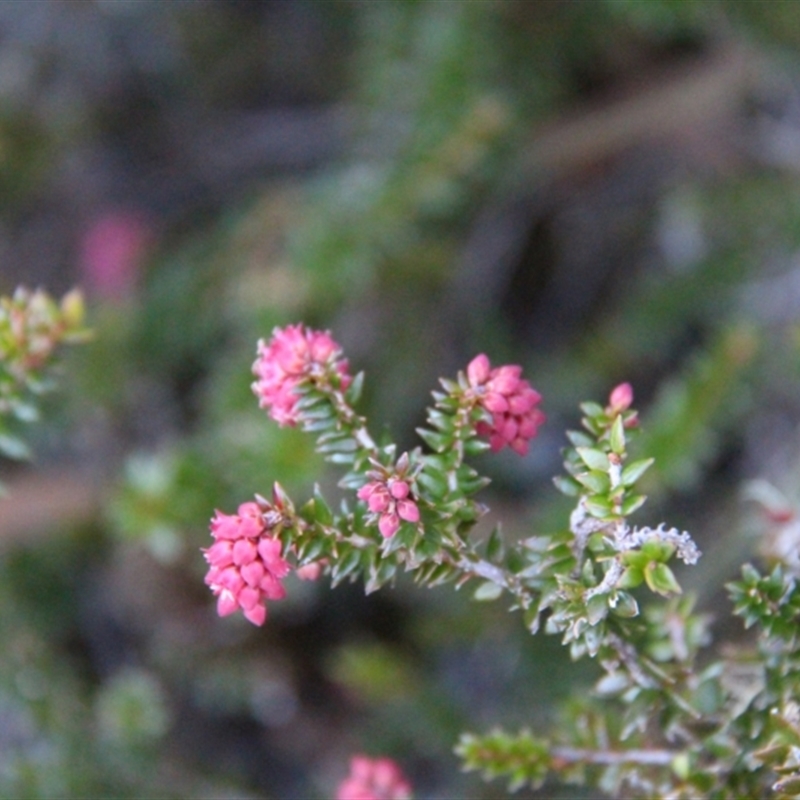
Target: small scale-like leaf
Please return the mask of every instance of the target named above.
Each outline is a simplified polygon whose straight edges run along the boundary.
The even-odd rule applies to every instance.
[[[578,496],[581,492],[581,485],[571,477],[559,475],[553,478],[553,483],[560,492],[568,496]]]
[[[496,562],[502,559],[505,549],[502,535],[499,523],[492,531],[487,541],[486,548],[486,553],[488,560]]]
[[[629,566],[623,573],[617,584],[620,589],[632,589],[637,587],[644,581],[644,572],[641,568],[634,566]],[[621,617],[626,615],[620,612],[620,606],[618,603],[617,612]]]
[[[613,613],[618,616],[624,618],[633,618],[639,614],[638,603],[632,595],[624,591],[619,591],[616,593],[615,604],[613,607]]]
[[[609,444],[613,452],[618,455],[622,455],[625,451],[626,441],[623,420],[622,416],[617,416],[612,424],[609,436]]]
[[[587,434],[579,431],[567,431],[567,436],[574,447],[591,447],[594,443],[594,439]]]
[[[628,516],[640,508],[646,501],[647,497],[644,495],[631,495],[622,504],[621,512],[623,516]]]
[[[576,450],[582,461],[592,470],[607,472],[610,466],[607,454],[598,449],[590,447],[578,447]]]
[[[580,404],[581,411],[588,417],[596,417],[604,414],[604,409],[599,404],[589,401],[591,402],[585,402]]]
[[[362,551],[352,547],[348,547],[346,552],[342,555],[334,566],[332,572],[332,584],[335,586],[360,567],[362,556]]]
[[[364,382],[364,372],[362,371],[353,377],[353,379],[345,394],[345,398],[348,404],[352,406],[357,403],[361,396]]]
[[[355,459],[355,454],[351,452],[335,452],[326,455],[325,460],[335,464],[352,464]]]
[[[314,419],[303,420],[303,430],[306,432],[313,433],[323,431],[329,431],[336,427],[337,422],[335,418],[331,416],[327,416]]]
[[[467,456],[475,456],[480,455],[488,451],[490,448],[489,442],[479,438],[472,438],[464,442],[464,451]]]
[[[649,588],[653,591],[664,596],[681,593],[681,588],[667,564],[657,563],[644,569],[644,574],[645,580]]]
[[[477,587],[473,595],[474,599],[478,601],[491,601],[499,598],[503,592],[503,588],[497,584],[490,581],[485,581]]]
[[[611,516],[613,511],[611,503],[607,499],[596,497],[586,498],[585,507],[589,514],[599,519],[604,519]]]
[[[445,434],[433,431],[423,428],[417,428],[416,431],[418,434],[429,447],[436,452],[442,452],[450,446],[451,438]]]
[[[574,478],[585,487],[595,494],[604,494],[610,490],[610,480],[608,474],[604,472],[594,471],[577,473]]]
[[[630,679],[626,673],[621,671],[607,674],[596,683],[595,688],[595,692],[602,697],[610,697],[619,694],[630,686]]]
[[[586,605],[587,611],[587,616],[590,624],[594,626],[608,615],[608,596],[604,594],[594,594],[588,601]]]
[[[644,473],[654,462],[654,458],[639,460],[629,463],[623,470],[621,476],[622,486],[629,487],[635,484]]]
[[[328,526],[332,524],[333,520],[333,515],[331,510],[321,492],[319,486],[315,483],[314,490],[314,517],[317,522],[323,525]]]
[[[325,435],[325,442],[321,441],[317,446],[317,451],[321,453],[344,452],[352,452],[359,448],[356,440],[347,435],[337,431],[338,436],[329,434]]]

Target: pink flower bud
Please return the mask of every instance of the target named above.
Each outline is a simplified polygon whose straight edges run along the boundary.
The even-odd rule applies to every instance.
[[[254,560],[241,568],[241,573],[242,577],[249,586],[253,587],[259,585],[265,573],[265,569],[263,565],[260,561]]]
[[[628,409],[631,405],[633,401],[633,390],[631,384],[626,382],[615,387],[610,394],[609,399],[609,412],[615,415]]]
[[[234,563],[238,566],[252,562],[257,557],[257,548],[254,542],[249,539],[243,538],[235,542],[232,554]]]
[[[411,500],[405,499],[403,500],[399,500],[396,505],[398,515],[403,520],[414,523],[418,522],[420,518],[419,510],[417,504]]]
[[[407,482],[398,480],[390,480],[388,483],[389,490],[392,497],[396,499],[402,499],[408,496],[409,492],[409,487]]]
[[[381,535],[386,538],[392,537],[397,531],[400,525],[400,519],[397,513],[389,512],[381,515],[378,525]]]
[[[478,354],[470,363],[467,368],[467,374],[468,380],[471,386],[478,386],[483,384],[488,380],[490,372],[490,362],[488,358],[485,354]]]

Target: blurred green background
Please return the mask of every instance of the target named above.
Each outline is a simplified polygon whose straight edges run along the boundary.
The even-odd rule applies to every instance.
[[[800,6],[793,0],[406,0],[216,0],[40,2],[0,2],[0,292],[24,283],[59,294],[77,284],[86,290],[95,340],[69,354],[45,424],[31,433],[37,461],[0,469],[9,491],[0,508],[0,797],[330,798],[354,751],[396,758],[424,798],[503,798],[503,788],[460,773],[451,749],[462,729],[551,725],[568,693],[591,685],[592,664],[571,665],[555,639],[531,638],[501,603],[477,604],[466,590],[418,590],[408,581],[365,599],[361,585],[336,589],[293,581],[261,630],[238,618],[219,620],[203,579],[209,517],[281,482],[300,500],[317,479],[335,500],[336,476],[299,432],[277,429],[258,408],[249,387],[256,339],[296,320],[330,330],[368,380],[363,407],[373,426],[409,448],[438,375],[453,375],[481,350],[497,363],[522,363],[549,418],[527,457],[483,456],[479,467],[495,479],[485,496],[510,540],[563,526],[568,508],[550,483],[581,399],[603,400],[616,382],[632,381],[645,426],[638,451],[657,458],[639,520],[688,528],[707,555],[681,582],[721,619],[719,636],[735,636],[720,585],[752,551],[754,529],[738,492],[742,480],[764,475],[797,497],[800,385]]]

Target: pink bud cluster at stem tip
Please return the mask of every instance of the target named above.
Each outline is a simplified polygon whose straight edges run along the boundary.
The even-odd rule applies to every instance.
[[[277,600],[285,597],[285,589],[280,582],[290,571],[290,566],[281,556],[281,542],[267,530],[262,512],[257,503],[249,502],[239,506],[237,514],[230,515],[217,511],[210,525],[211,534],[217,541],[203,553],[210,567],[205,580],[217,598],[217,609],[220,616],[227,616],[241,609],[248,620],[258,626],[264,625],[267,615],[265,600]]]
[[[418,506],[411,494],[409,483],[405,480],[394,477],[385,478],[379,477],[362,486],[358,491],[357,496],[366,502],[371,513],[378,516],[378,527],[383,537],[390,538],[396,533],[400,526],[402,520],[414,523],[418,522],[420,518]]]
[[[488,357],[481,353],[471,361],[467,368],[467,378],[472,391],[478,402],[492,417],[492,422],[479,422],[476,430],[480,436],[488,436],[491,449],[497,452],[507,445],[520,455],[526,455],[529,448],[529,441],[536,435],[538,427],[545,422],[545,414],[537,407],[542,397],[521,375],[522,368],[517,365],[506,365],[492,369]]]
[[[412,796],[412,787],[396,763],[388,758],[372,759],[363,755],[356,755],[351,760],[349,776],[338,786],[335,800],[409,800]]]
[[[341,357],[341,349],[328,333],[304,328],[301,324],[274,329],[272,337],[268,343],[263,340],[258,341],[257,357],[253,365],[253,372],[258,379],[251,385],[261,408],[268,409],[270,416],[282,426],[295,426],[300,419],[298,404],[300,398],[296,390],[303,382],[312,379],[336,378],[339,388],[345,390],[353,380],[348,372],[348,362]]]

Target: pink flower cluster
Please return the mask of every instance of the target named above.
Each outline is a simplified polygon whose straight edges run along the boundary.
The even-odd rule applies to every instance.
[[[420,517],[418,507],[411,493],[409,483],[403,478],[378,476],[358,490],[357,496],[366,502],[371,513],[377,515],[380,533],[386,538],[392,537],[398,530],[402,520],[414,523],[418,522]]]
[[[527,455],[530,440],[536,435],[538,427],[545,421],[545,414],[537,408],[542,396],[521,378],[521,367],[517,365],[507,365],[492,369],[488,357],[481,353],[471,361],[467,368],[467,378],[472,391],[477,398],[478,404],[492,415],[492,422],[479,422],[476,430],[480,436],[488,436],[492,451],[498,451],[507,445],[520,455]]]
[[[265,523],[261,508],[254,502],[248,502],[239,506],[237,514],[230,515],[217,511],[210,525],[211,534],[217,541],[203,553],[210,567],[205,580],[217,598],[217,609],[220,616],[227,616],[241,609],[248,620],[258,626],[264,625],[267,614],[265,600],[277,600],[285,597],[285,589],[280,582],[290,571],[290,566],[281,556],[281,542],[271,534]]]
[[[311,379],[335,379],[340,389],[346,389],[353,380],[348,372],[348,362],[341,357],[341,349],[328,332],[314,331],[297,324],[274,329],[272,337],[267,344],[263,339],[258,342],[258,354],[252,368],[257,380],[251,385],[259,400],[260,407],[269,410],[270,416],[282,426],[295,426],[300,419],[298,404],[300,398],[296,390],[305,381]]]
[[[397,764],[389,758],[372,759],[363,755],[356,755],[351,760],[349,776],[338,786],[336,800],[409,800],[412,795],[411,785],[405,777]]]

